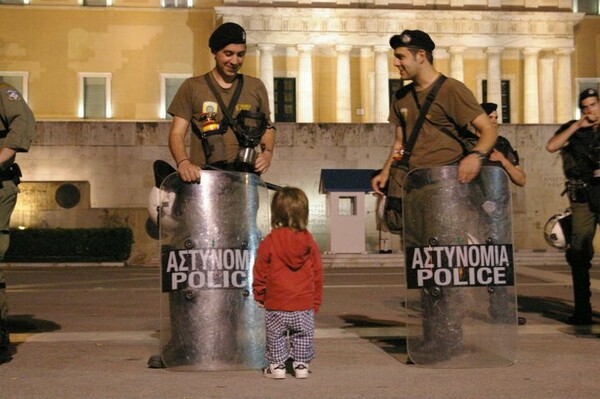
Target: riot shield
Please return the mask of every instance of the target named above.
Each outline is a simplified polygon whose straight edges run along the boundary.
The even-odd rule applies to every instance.
[[[269,201],[265,183],[255,174],[204,170],[199,183],[184,183],[176,172],[165,179],[160,190],[159,216],[161,259],[161,316],[160,347],[163,364],[169,368],[200,370],[232,370],[261,368],[265,366],[265,336],[264,313],[254,302],[252,292],[252,269],[258,244],[269,229]]]
[[[456,165],[412,170],[404,181],[403,209],[407,291],[406,302],[408,311],[407,346],[409,357],[417,365],[444,368],[467,368],[507,366],[514,363],[516,357],[517,315],[512,239],[512,210],[508,176],[502,168],[495,166],[484,166],[476,179],[468,184],[458,183]]]

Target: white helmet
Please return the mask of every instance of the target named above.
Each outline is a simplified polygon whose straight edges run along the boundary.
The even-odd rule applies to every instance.
[[[571,236],[572,222],[572,214],[568,208],[564,213],[552,216],[546,223],[544,227],[544,238],[549,245],[560,250],[565,250],[569,248]]]
[[[175,202],[176,195],[175,192],[168,192],[160,189],[155,186],[150,190],[148,210],[150,218],[156,225],[160,227],[163,232],[173,232],[176,228],[178,223],[173,216],[173,206]],[[160,213],[160,219],[159,216],[159,211]]]

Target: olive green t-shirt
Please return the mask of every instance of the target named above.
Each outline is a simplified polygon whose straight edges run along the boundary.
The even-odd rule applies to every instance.
[[[36,135],[35,120],[33,113],[19,92],[12,86],[0,80],[0,146],[12,149],[17,152],[24,152],[28,151]]]
[[[461,139],[459,130],[466,127],[468,123],[484,112],[472,93],[463,83],[448,77],[441,87],[429,109],[411,154],[409,165],[409,169],[450,164],[459,160],[463,155],[463,147],[459,141]],[[405,142],[409,139],[419,114],[419,107],[413,97],[413,84],[409,84],[398,91],[393,98],[389,117],[389,121],[393,124],[404,128]],[[416,93],[419,104],[423,105],[432,85],[427,89]],[[447,134],[441,131],[440,126],[448,130],[451,134]],[[402,117],[405,122],[404,127],[401,121]]]
[[[211,108],[217,112],[216,120],[220,122],[225,118],[216,98],[205,81],[205,76],[201,75],[186,79],[174,97],[167,111],[170,115],[180,117],[190,122],[193,115],[204,112]],[[264,113],[268,121],[270,121],[270,111],[267,91],[262,81],[244,74],[242,91],[232,114],[234,119],[240,111],[245,110]],[[239,144],[234,133],[230,127],[223,136],[226,152],[227,162],[235,161],[239,148]],[[200,139],[192,133],[190,149],[190,160],[195,163],[201,165],[206,163]],[[226,106],[228,106],[240,80],[235,80],[231,87],[223,89],[209,73],[210,78]]]

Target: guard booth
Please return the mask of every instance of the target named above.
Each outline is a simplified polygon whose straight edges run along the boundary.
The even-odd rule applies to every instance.
[[[365,194],[372,191],[370,182],[375,170],[371,169],[321,169],[319,192],[327,195],[327,206],[329,218],[329,227],[330,235],[328,253],[366,253],[366,227]]]

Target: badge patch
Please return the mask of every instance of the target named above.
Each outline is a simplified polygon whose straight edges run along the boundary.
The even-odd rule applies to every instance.
[[[215,113],[215,115],[218,111],[218,107],[217,103],[208,101],[203,103],[202,110],[203,113]]]
[[[10,89],[8,90],[7,91],[7,95],[10,101],[17,101],[21,98],[19,94],[16,90]]]

